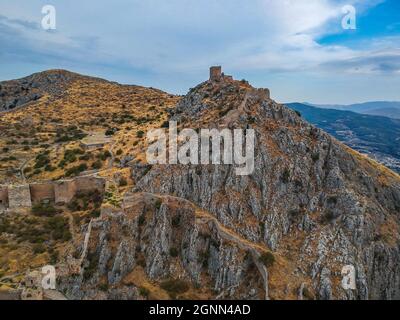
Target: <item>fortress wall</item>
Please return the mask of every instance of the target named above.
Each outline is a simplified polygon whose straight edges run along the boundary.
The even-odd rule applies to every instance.
[[[30,189],[29,185],[25,184],[27,185],[10,185],[8,188],[8,194],[9,208],[11,209],[26,208],[30,208],[32,205]]]
[[[67,180],[63,181],[59,181],[54,183],[55,201],[56,204],[65,204],[70,202],[73,198],[76,192],[76,188],[75,181],[73,180]]]
[[[8,207],[8,187],[6,186],[0,186],[0,206],[7,207]]]
[[[93,177],[79,177],[75,179],[76,191],[77,192],[86,192],[96,190],[100,192],[100,193],[104,193],[105,187],[105,179],[101,178]]]
[[[50,200],[57,204],[66,204],[70,202],[78,192],[87,192],[96,190],[103,194],[105,190],[105,179],[101,178],[86,176],[88,177],[78,177],[72,180],[64,180],[55,182],[41,183],[36,183],[29,185],[20,185],[0,186],[0,206],[12,209],[23,208],[28,208],[32,207],[32,203],[38,203],[44,200]]]
[[[30,185],[31,199],[33,203],[39,203],[44,200],[49,200],[54,202],[55,200],[55,188],[53,183],[38,183]]]
[[[270,90],[266,88],[264,88],[256,90],[258,91],[258,93],[262,99],[270,99]]]

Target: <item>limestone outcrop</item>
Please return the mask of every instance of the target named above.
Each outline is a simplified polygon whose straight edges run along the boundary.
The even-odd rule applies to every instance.
[[[215,81],[220,69],[214,69],[211,75],[212,79],[192,89],[171,113],[171,119],[179,123],[180,128],[254,129],[256,133],[255,158],[255,171],[247,176],[236,176],[234,165],[157,165],[133,164],[132,176],[136,184],[132,191],[126,194],[122,208],[103,209],[101,217],[93,220],[86,232],[85,240],[77,250],[80,268],[72,278],[69,274],[61,279],[62,286],[70,299],[140,299],[149,296],[153,298],[278,299],[400,299],[400,178],[396,174],[348,148],[327,134],[304,121],[296,112],[270,99],[269,91],[252,88],[246,81]],[[341,285],[343,266],[354,266],[356,273],[356,288],[346,288]],[[172,283],[182,286],[182,281],[187,284],[185,292],[167,292]]]
[[[136,191],[178,196],[191,202],[215,216],[219,223],[251,242],[263,244],[286,259],[291,271],[286,280],[289,286],[290,278],[304,276],[317,299],[400,299],[400,249],[399,245],[400,181],[399,176],[346,147],[327,134],[306,122],[292,110],[271,100],[265,91],[258,91],[241,82],[206,82],[193,89],[180,102],[172,118],[186,127],[203,126],[217,128],[252,128],[256,131],[255,170],[250,176],[237,177],[231,165],[186,166],[176,165],[155,165],[137,184]],[[348,264],[356,269],[357,290],[344,290],[341,285],[341,269]],[[229,106],[229,110],[221,112],[221,106]],[[281,296],[277,289],[275,296]]]
[[[249,242],[226,229],[211,215],[198,208],[186,200],[168,196],[161,196],[145,193],[130,193],[125,196],[123,209],[112,211],[103,210],[101,218],[91,221],[88,248],[82,247],[83,258],[80,272],[73,278],[67,276],[60,281],[71,299],[113,299],[122,297],[126,299],[140,299],[139,289],[143,286],[143,280],[136,279],[135,273],[143,273],[148,280],[156,283],[171,278],[178,279],[192,284],[197,295],[206,294],[215,298],[258,299],[268,299],[268,273],[266,268],[259,260],[261,254],[268,249]],[[102,292],[97,289],[106,282],[108,287],[107,292]]]

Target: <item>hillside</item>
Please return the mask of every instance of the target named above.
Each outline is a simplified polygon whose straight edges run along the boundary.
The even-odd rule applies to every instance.
[[[316,107],[326,109],[333,109],[345,111],[350,111],[363,114],[374,115],[382,116],[396,119],[400,119],[400,102],[380,101],[376,101],[372,102],[361,103],[348,105],[328,105],[308,104],[305,105],[310,105]]]
[[[400,119],[400,108],[388,107],[387,108],[383,108],[371,109],[366,112],[366,114],[374,115],[383,116],[395,119]]]
[[[377,116],[364,115],[348,111],[316,108],[305,104],[294,103],[287,105],[293,109],[299,111],[306,120],[329,133],[350,147],[376,160],[395,171],[400,172],[400,149],[399,145],[400,139],[400,120]]]
[[[106,179],[105,194],[78,194],[68,205],[53,207],[47,203],[22,213],[6,213],[0,220],[0,225],[4,225],[0,238],[0,272],[16,281],[23,271],[50,261],[57,264],[59,289],[69,299],[323,299],[400,299],[400,176],[344,145],[328,134],[307,122],[294,111],[270,99],[268,89],[255,89],[247,81],[235,81],[231,77],[212,74],[211,79],[196,86],[183,97],[175,97],[154,89],[120,85],[85,77],[74,80],[58,95],[47,94],[31,105],[3,114],[1,126],[5,129],[2,141],[16,140],[8,154],[15,154],[18,162],[23,139],[31,143],[40,132],[48,134],[47,147],[40,142],[33,150],[45,155],[34,160],[38,173],[33,172],[26,178],[33,181],[56,176],[64,177],[70,168],[86,162],[88,169],[98,158],[102,165],[96,174]],[[215,165],[147,164],[144,155],[147,145],[144,135],[149,128],[167,128],[166,119],[178,122],[179,133],[185,128],[200,129],[255,129],[254,172],[247,176],[236,175],[235,166],[227,164]],[[76,151],[83,133],[116,129],[110,144],[97,150]],[[357,272],[357,290],[345,290],[341,285],[341,269],[347,265],[353,265]],[[54,164],[65,159],[64,166],[48,172],[41,164]],[[59,124],[76,127],[58,134],[49,134]],[[25,131],[27,116],[33,132],[24,138],[18,137]],[[22,226],[29,236],[25,238],[17,226]],[[30,255],[30,248],[35,248],[35,255]],[[16,175],[5,179],[22,179]]]
[[[3,99],[17,101],[16,106],[12,111],[0,113],[0,184],[4,183],[56,179],[64,177],[80,165],[86,165],[88,169],[104,169],[107,165],[109,155],[102,156],[97,152],[77,153],[83,160],[79,161],[76,156],[68,156],[68,150],[77,150],[81,139],[86,136],[110,134],[114,142],[108,151],[117,153],[115,166],[119,166],[119,161],[129,161],[134,150],[141,150],[142,131],[154,126],[158,127],[166,118],[168,108],[173,107],[179,98],[156,89],[124,85],[96,78],[88,77],[62,70],[50,70],[18,80],[0,82]]]
[[[166,291],[171,298],[256,299],[392,299],[400,297],[398,277],[399,263],[399,234],[400,184],[399,176],[341,144],[326,133],[310,125],[289,109],[270,100],[264,91],[256,90],[248,84],[227,78],[219,82],[207,81],[192,89],[178,104],[170,118],[179,122],[179,128],[255,128],[257,135],[254,172],[249,176],[236,176],[232,165],[153,165],[142,171],[140,164],[131,168],[136,183],[132,191],[125,194],[123,209],[106,209],[90,231],[88,250],[83,266],[88,266],[72,281],[65,278],[64,287],[72,297],[94,299],[116,298],[126,293],[133,299],[145,296],[161,298]],[[357,271],[357,291],[344,291],[340,284],[342,266],[353,264]],[[95,289],[105,283],[113,289],[101,292]]]

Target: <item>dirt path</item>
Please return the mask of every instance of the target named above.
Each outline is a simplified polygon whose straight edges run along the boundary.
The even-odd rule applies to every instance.
[[[195,208],[196,223],[208,223],[212,222],[217,230],[220,237],[227,241],[234,242],[237,246],[243,250],[247,251],[252,255],[252,259],[258,270],[263,280],[264,289],[265,293],[265,299],[269,301],[269,276],[268,271],[266,267],[260,260],[260,255],[269,251],[266,247],[258,243],[251,242],[235,232],[222,225],[218,220],[218,219],[208,212],[200,208],[191,202],[185,199],[173,196],[165,195],[159,195],[155,195],[164,199],[173,199],[177,201],[184,202]]]
[[[267,252],[269,251],[266,246],[264,246],[261,244],[252,242],[239,235],[232,230],[226,227],[219,222],[217,218],[210,213],[205,210],[198,207],[192,202],[188,200],[170,195],[154,194],[156,196],[166,199],[173,199],[182,202],[182,201],[195,208],[195,214],[199,222],[204,223],[211,221],[214,223],[218,230],[226,236],[226,238],[232,241],[240,243],[247,247],[255,249],[262,252]]]

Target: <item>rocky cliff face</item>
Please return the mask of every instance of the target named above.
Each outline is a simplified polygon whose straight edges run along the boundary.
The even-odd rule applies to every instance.
[[[81,268],[74,277],[66,276],[62,283],[70,297],[80,299],[142,299],[145,291],[152,298],[160,299],[169,298],[200,298],[211,297],[245,299],[265,299],[268,295],[267,279],[268,275],[266,268],[259,260],[265,249],[243,239],[227,230],[211,215],[185,200],[170,196],[161,196],[145,193],[126,194],[123,211],[103,210],[102,218],[92,221],[88,235],[88,248],[80,248],[82,253]]]
[[[89,249],[82,261],[83,268],[74,279],[64,284],[71,298],[138,298],[148,289],[154,297],[161,297],[167,288],[166,279],[182,280],[189,286],[178,295],[190,297],[278,299],[400,299],[400,247],[399,230],[400,208],[400,178],[392,172],[346,147],[327,134],[304,121],[294,111],[269,99],[264,90],[256,90],[245,82],[225,81],[219,83],[206,82],[191,90],[181,101],[170,117],[179,122],[180,128],[253,128],[256,132],[255,169],[250,176],[237,176],[232,165],[156,165],[139,172],[133,167],[132,174],[137,182],[133,192],[126,195],[124,208],[110,212],[104,211],[101,218],[94,223],[89,242]],[[356,270],[356,290],[343,290],[341,270],[345,265],[353,265]],[[106,293],[97,290],[100,283],[111,287]]]

